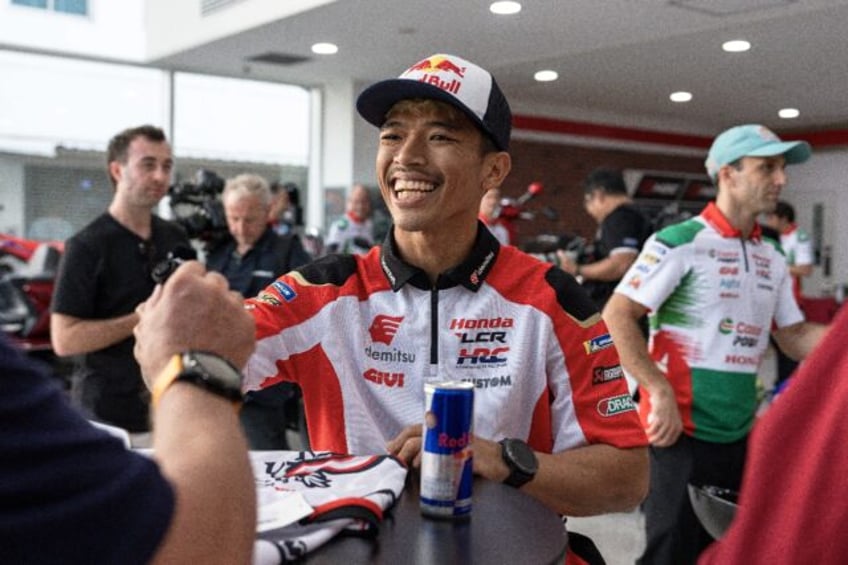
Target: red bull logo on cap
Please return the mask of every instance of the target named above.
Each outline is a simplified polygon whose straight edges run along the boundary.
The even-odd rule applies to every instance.
[[[403,73],[402,78],[406,78],[418,80],[425,83],[431,84],[441,89],[454,94],[458,94],[467,68],[458,65],[445,56],[435,56],[423,60],[412,66]]]

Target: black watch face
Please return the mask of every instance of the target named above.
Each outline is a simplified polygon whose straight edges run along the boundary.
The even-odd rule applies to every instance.
[[[524,442],[516,440],[512,440],[507,442],[507,447],[509,455],[512,460],[521,471],[528,474],[535,474],[537,467],[537,460],[531,448]]]

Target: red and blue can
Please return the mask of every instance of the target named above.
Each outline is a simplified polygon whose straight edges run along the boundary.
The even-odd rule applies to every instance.
[[[470,516],[472,499],[473,459],[471,437],[473,429],[473,416],[474,392],[472,383],[456,381],[425,383],[425,398],[426,406],[421,465],[420,503],[422,514],[439,518],[460,518]]]

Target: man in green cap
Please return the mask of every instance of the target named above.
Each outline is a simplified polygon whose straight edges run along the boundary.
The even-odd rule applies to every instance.
[[[717,196],[698,217],[665,228],[650,237],[604,309],[604,316],[624,367],[640,384],[640,415],[651,445],[651,487],[645,506],[647,544],[639,563],[680,565],[692,563],[711,540],[694,515],[687,493],[687,483],[706,484],[739,490],[750,430],[754,422],[757,406],[756,376],[771,331],[786,354],[801,359],[811,351],[824,333],[824,326],[806,323],[792,295],[792,280],[777,242],[762,238],[756,216],[774,210],[786,181],[785,165],[805,162],[811,155],[810,145],[802,141],[784,142],[762,125],[742,125],[723,132],[714,141],[706,161],[706,170],[718,188]],[[650,349],[639,329],[638,319],[649,313],[651,332]]]

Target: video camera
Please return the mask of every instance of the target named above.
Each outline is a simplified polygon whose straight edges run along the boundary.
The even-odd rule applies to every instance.
[[[522,245],[521,249],[543,261],[557,265],[559,262],[556,251],[564,251],[578,264],[583,264],[591,262],[592,245],[583,238],[572,234],[557,235],[549,234],[541,234]]]
[[[199,169],[195,175],[194,182],[187,182],[174,184],[169,188],[170,204],[176,222],[184,228],[191,239],[199,239],[211,245],[227,237],[228,229],[222,201],[220,196],[223,191],[225,182],[223,178],[210,170]]]

